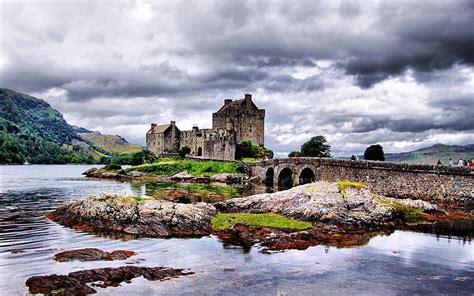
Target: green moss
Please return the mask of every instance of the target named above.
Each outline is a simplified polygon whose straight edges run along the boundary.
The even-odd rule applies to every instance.
[[[262,159],[253,158],[247,157],[243,158],[240,160],[245,163],[256,163],[261,161]]]
[[[51,294],[57,294],[65,292],[65,288],[57,288],[59,289],[55,289],[51,291]]]
[[[173,175],[184,171],[194,176],[210,176],[222,173],[241,173],[245,171],[245,167],[241,164],[236,162],[204,161],[198,161],[189,159],[185,159],[168,157],[158,158],[158,160],[151,164],[144,164],[126,169],[126,172],[139,171],[146,173],[158,175]]]
[[[372,198],[383,207],[392,209],[399,213],[401,220],[407,222],[412,222],[417,220],[420,216],[425,215],[425,214],[422,210],[405,206],[397,202],[388,200],[384,200],[380,199],[377,195],[373,194]]]
[[[352,181],[342,180],[343,181],[338,181],[337,184],[340,192],[344,199],[345,200],[347,199],[346,190],[346,188],[367,189],[367,185],[361,182],[356,182]]]
[[[214,230],[224,230],[238,223],[242,223],[251,226],[260,226],[280,229],[299,230],[303,230],[311,228],[312,224],[308,222],[299,221],[291,218],[272,213],[255,214],[245,213],[220,213],[211,219],[211,223]]]

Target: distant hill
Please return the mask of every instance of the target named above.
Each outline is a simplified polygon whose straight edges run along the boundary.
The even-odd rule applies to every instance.
[[[6,89],[0,87],[0,163],[22,163],[26,162],[35,163],[95,163],[111,156],[125,152],[135,152],[140,150],[141,146],[127,143],[123,138],[117,136],[108,136],[82,128],[72,126],[67,123],[60,112],[52,108],[49,104],[42,100],[31,96]],[[82,135],[89,134],[97,135],[90,138]],[[105,138],[101,143],[100,138]]]
[[[82,132],[78,134],[80,138],[94,146],[110,152],[116,154],[130,153],[134,153],[142,150],[143,148],[141,145],[128,143],[125,139],[118,135],[104,135],[99,132],[95,131],[93,132],[89,131],[87,132]]]
[[[386,161],[397,162],[417,163],[434,164],[436,163],[438,159],[441,159],[442,163],[447,165],[450,158],[457,162],[460,158],[469,160],[470,159],[474,159],[474,144],[464,145],[466,146],[451,145],[439,144],[435,144],[435,145],[428,147],[423,148],[413,151],[401,153],[386,153],[385,156]]]

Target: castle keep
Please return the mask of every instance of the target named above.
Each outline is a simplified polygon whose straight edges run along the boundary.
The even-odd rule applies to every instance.
[[[187,146],[191,149],[190,156],[200,157],[208,159],[231,160],[235,160],[236,145],[243,141],[249,140],[254,144],[264,146],[264,125],[265,109],[260,109],[253,103],[251,94],[245,94],[244,99],[236,100],[226,99],[223,106],[216,112],[212,114],[212,129],[200,129],[195,125],[192,130],[180,131],[176,125],[175,121],[171,121],[169,124],[159,125],[152,123],[150,129],[146,135],[147,149],[158,155],[177,153],[180,147]]]

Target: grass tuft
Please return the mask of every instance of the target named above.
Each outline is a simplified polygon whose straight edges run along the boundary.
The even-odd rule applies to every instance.
[[[260,226],[272,228],[294,230],[303,230],[308,229],[312,227],[312,223],[297,220],[273,213],[254,214],[246,213],[218,213],[211,221],[212,228],[215,230],[223,230],[227,229],[236,224],[241,223],[251,226]]]

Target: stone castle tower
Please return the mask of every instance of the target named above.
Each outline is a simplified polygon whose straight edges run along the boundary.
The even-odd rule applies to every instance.
[[[224,102],[224,106],[220,108],[220,110],[213,114],[213,129],[219,129],[234,130],[236,134],[236,141],[239,143],[246,140],[250,140],[254,144],[264,146],[264,125],[265,111],[264,109],[260,109],[253,103],[251,94],[245,94],[244,99],[233,101],[227,98]]]
[[[212,129],[199,129],[196,125],[192,130],[186,131],[180,131],[173,120],[170,124],[158,125],[153,123],[146,135],[147,149],[158,155],[177,153],[180,147],[185,145],[191,148],[190,156],[199,157],[210,159],[231,160],[235,159],[236,144],[249,139],[254,144],[264,146],[264,127],[265,109],[260,109],[253,103],[251,94],[245,94],[244,99],[234,100],[226,99],[223,106],[213,115]]]

